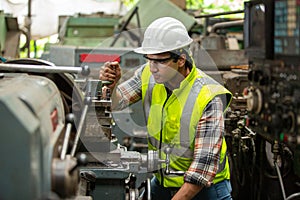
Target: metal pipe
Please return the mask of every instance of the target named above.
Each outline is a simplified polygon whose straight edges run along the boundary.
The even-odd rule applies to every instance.
[[[211,14],[207,14],[203,15],[195,16],[195,18],[207,18],[219,16],[223,15],[236,14],[240,13],[244,13],[244,10],[238,10],[236,11],[223,12],[219,13]]]
[[[88,67],[88,66],[79,67],[61,66],[55,66],[35,65],[19,64],[15,64],[5,63],[7,64],[0,63],[0,71],[19,72],[28,72],[47,73],[80,73],[83,75],[88,75],[90,71]]]
[[[242,26],[244,24],[244,20],[235,20],[237,21],[223,22],[217,23],[212,26],[210,33],[215,33],[217,29],[229,27]]]

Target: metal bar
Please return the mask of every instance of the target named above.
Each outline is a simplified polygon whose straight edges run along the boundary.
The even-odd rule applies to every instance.
[[[76,150],[78,145],[79,139],[81,135],[82,130],[84,125],[87,113],[89,106],[90,105],[85,105],[81,116],[77,131],[75,138],[73,147],[71,151],[71,156],[74,157],[75,153]]]
[[[79,67],[61,66],[54,66],[36,65],[19,64],[15,64],[5,63],[7,64],[0,63],[0,71],[19,72],[29,72],[48,73],[81,73],[85,70],[83,68]]]
[[[151,200],[151,182],[150,178],[147,178],[147,200]]]
[[[138,26],[139,37],[138,42],[138,46],[141,46],[141,39],[143,35],[142,34],[141,30],[141,26],[139,14],[138,9],[136,11],[137,24]]]
[[[211,14],[207,14],[203,15],[195,16],[195,18],[206,18],[218,16],[224,15],[235,14],[242,13],[245,11],[243,10],[238,10],[236,11],[223,12],[219,13]]]
[[[214,24],[211,29],[210,33],[215,33],[216,31],[217,30],[222,28],[233,27],[239,26],[243,26],[244,22],[244,20],[235,20],[237,21],[222,22]]]
[[[117,35],[111,44],[110,47],[113,47],[114,46],[116,42],[119,38],[121,36],[121,32],[124,31],[134,15],[137,11],[138,9],[138,7],[135,7],[135,8],[132,13],[131,13],[129,17],[125,22],[120,30],[120,33],[118,34]]]
[[[31,36],[31,32],[32,16],[31,12],[32,6],[32,0],[28,0],[28,7],[27,22],[27,34],[28,38],[26,39],[28,39],[27,46],[27,57],[30,58],[30,51],[31,53],[30,42],[32,37]]]
[[[281,188],[283,197],[284,200],[286,200],[286,195],[283,181],[279,167],[277,161],[274,161],[274,163],[277,173]]]
[[[251,130],[251,129],[246,126],[244,126],[247,131],[253,136],[257,135],[256,134],[256,133]]]
[[[64,139],[61,153],[61,157],[60,155],[61,160],[64,160],[66,155],[68,144],[68,143],[70,136],[72,125],[71,123],[67,123],[67,126]]]

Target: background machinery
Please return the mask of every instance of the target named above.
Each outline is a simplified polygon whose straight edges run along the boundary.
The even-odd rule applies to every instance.
[[[300,5],[298,1],[291,1],[277,0],[275,1],[250,1],[245,3],[244,43],[247,56],[249,60],[249,68],[247,86],[243,92],[243,97],[247,100],[246,113],[238,121],[235,129],[231,131],[230,143],[231,145],[232,170],[233,196],[237,199],[300,199],[299,170],[299,75],[300,70],[299,65],[299,30],[300,25],[299,12]]]
[[[19,28],[18,21],[17,23],[17,18],[3,12],[5,11],[1,10],[0,11],[0,56],[2,56],[8,58],[15,58],[19,57],[20,49],[19,51],[20,40],[20,36],[22,32]]]

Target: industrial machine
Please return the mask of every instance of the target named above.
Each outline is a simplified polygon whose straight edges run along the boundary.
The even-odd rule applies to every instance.
[[[163,162],[166,167],[166,173],[174,173],[168,169],[169,163],[168,156],[171,149],[166,149],[166,160],[159,159],[158,152],[150,151],[144,153],[130,150],[120,144],[114,133],[115,121],[112,114],[110,93],[109,89],[103,92],[102,87],[109,82],[104,82],[87,77],[90,72],[87,66],[81,68],[75,67],[56,66],[49,62],[33,59],[17,59],[0,64],[1,77],[0,82],[0,106],[2,118],[1,123],[2,131],[0,143],[5,162],[0,166],[1,179],[0,184],[0,199],[17,199],[21,194],[23,199],[140,199],[151,199],[150,190],[150,180],[153,171],[158,170]],[[78,79],[79,75],[86,77],[85,81]]]
[[[277,0],[275,1],[250,1],[245,3],[245,13],[244,34],[246,52],[249,60],[248,86],[244,88],[243,96],[246,101],[246,111],[244,115],[240,116],[235,128],[231,133],[231,148],[232,172],[233,196],[238,199],[299,199],[300,195],[299,152],[299,74],[300,70],[299,49],[299,29],[300,25],[299,12],[299,1],[293,1]]]

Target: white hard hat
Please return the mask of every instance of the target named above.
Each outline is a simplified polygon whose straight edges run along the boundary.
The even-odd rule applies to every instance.
[[[192,43],[193,40],[189,37],[188,33],[184,25],[178,20],[171,17],[163,17],[154,21],[149,25],[144,34],[144,39],[141,47],[135,49],[134,52],[142,54],[157,54],[165,52],[171,51],[185,47]]]

